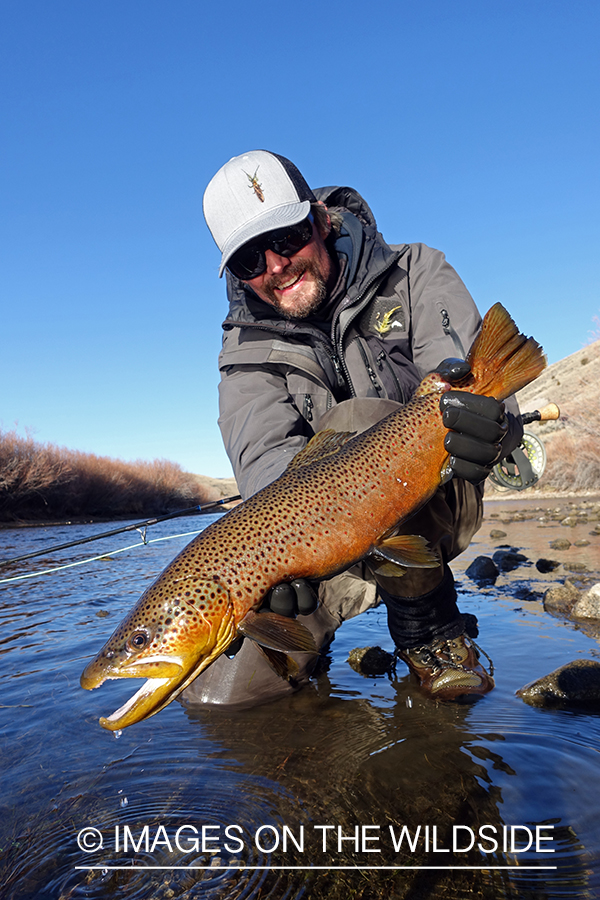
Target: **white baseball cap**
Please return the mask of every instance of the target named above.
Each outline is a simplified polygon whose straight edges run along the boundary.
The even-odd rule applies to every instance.
[[[296,166],[284,157],[264,150],[255,150],[230,159],[216,174],[209,183],[204,194],[203,207],[205,219],[214,239],[222,254],[219,277],[234,253],[249,241],[269,231],[299,223],[309,215],[311,203],[316,202],[316,198]]]

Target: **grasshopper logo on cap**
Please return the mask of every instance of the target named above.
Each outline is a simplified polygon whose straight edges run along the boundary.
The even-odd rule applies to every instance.
[[[253,176],[248,173],[244,171],[250,182],[250,188],[253,189],[255,194],[260,201],[260,202],[264,202],[265,199],[262,187],[257,178],[257,174],[259,166],[258,165]]]

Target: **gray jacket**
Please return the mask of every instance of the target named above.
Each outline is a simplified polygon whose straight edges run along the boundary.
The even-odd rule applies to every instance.
[[[242,495],[248,497],[278,477],[318,429],[319,418],[333,405],[350,397],[379,397],[407,403],[423,376],[448,357],[465,357],[482,320],[466,287],[441,252],[420,244],[389,246],[377,231],[371,209],[357,192],[345,186],[315,189],[316,197],[343,215],[342,231],[329,250],[337,254],[345,277],[335,294],[336,302],[327,320],[288,321],[261,300],[247,287],[227,273],[230,308],[224,324],[223,347],[219,357],[220,430]],[[504,444],[507,453],[518,444],[522,430],[515,401],[511,400],[511,431]]]

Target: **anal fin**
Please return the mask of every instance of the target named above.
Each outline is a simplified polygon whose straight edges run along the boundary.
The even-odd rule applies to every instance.
[[[374,558],[373,563],[376,567],[379,560],[383,560],[396,566],[407,568],[433,568],[439,566],[440,562],[436,554],[428,547],[427,542],[423,537],[415,535],[396,535],[398,536],[385,537],[378,542],[372,550],[370,555]]]
[[[377,558],[372,554],[365,560],[369,568],[376,576],[392,578],[397,578],[403,576],[407,570],[400,566],[383,559]]]

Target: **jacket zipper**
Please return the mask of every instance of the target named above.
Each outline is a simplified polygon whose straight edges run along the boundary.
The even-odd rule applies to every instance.
[[[335,352],[330,353],[327,347],[328,356],[329,355],[336,374],[338,387],[344,387],[348,386],[353,394],[353,390],[346,367],[342,363],[342,361]]]
[[[442,318],[442,325],[444,332],[447,336],[450,336],[454,344],[455,349],[461,359],[465,359],[465,352],[459,337],[451,324],[448,312],[445,308],[440,309],[440,314]]]
[[[364,364],[373,386],[380,396],[383,391],[383,387],[378,380],[374,371],[370,365],[367,354],[359,338],[357,340],[357,344]]]
[[[376,360],[382,370],[384,362],[394,382],[397,391],[397,395],[400,399],[400,402],[404,405],[406,402],[405,396],[403,388],[398,379],[396,374],[387,357],[386,353],[382,350],[378,355]]]
[[[310,394],[306,393],[304,398],[304,402],[303,417],[306,421],[311,422],[313,418],[312,410],[314,405]]]

